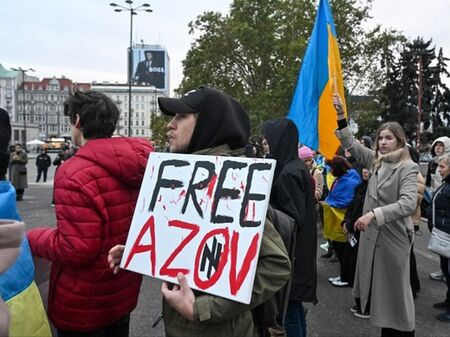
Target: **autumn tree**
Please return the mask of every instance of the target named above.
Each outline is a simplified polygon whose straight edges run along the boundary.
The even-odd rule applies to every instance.
[[[286,115],[292,98],[302,60],[314,23],[316,12],[316,0],[234,0],[228,15],[212,12],[205,12],[189,24],[190,33],[196,37],[183,63],[183,80],[176,92],[180,94],[202,84],[208,84],[221,89],[238,99],[250,113],[252,123],[255,127],[265,120]],[[344,72],[344,78],[348,87],[355,89],[371,82],[376,58],[374,54],[380,53],[377,43],[384,32],[379,26],[371,30],[364,28],[364,22],[368,20],[372,0],[335,0],[330,2],[333,9]]]

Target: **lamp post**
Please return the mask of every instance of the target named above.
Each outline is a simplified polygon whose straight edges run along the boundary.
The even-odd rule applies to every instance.
[[[128,57],[128,97],[129,95],[128,104],[128,136],[131,136],[131,105],[132,83],[132,42],[133,20],[133,15],[137,15],[139,11],[144,11],[150,13],[154,11],[148,8],[151,6],[147,3],[145,3],[136,7],[132,7],[133,1],[127,0],[124,2],[129,5],[127,7],[114,3],[110,3],[110,6],[115,7],[114,11],[117,12],[128,11],[130,14],[130,35]]]
[[[22,67],[12,68],[11,69],[15,71],[20,71],[22,76],[22,99],[23,119],[24,127],[23,140],[23,144],[26,149],[27,135],[27,131],[26,116],[26,112],[25,107],[26,109],[25,100],[25,89],[24,85],[25,79],[25,73],[29,71],[34,72],[35,70],[31,68],[25,69],[23,69]]]

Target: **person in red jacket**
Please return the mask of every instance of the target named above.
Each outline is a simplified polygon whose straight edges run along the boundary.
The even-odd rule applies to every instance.
[[[75,91],[64,104],[64,113],[70,120],[72,140],[75,145],[81,146],[80,150],[58,170],[54,182],[54,193],[57,228],[38,228],[27,231],[32,253],[37,256],[53,261],[49,286],[48,309],[49,318],[57,329],[59,337],[72,336],[128,336],[130,313],[137,304],[142,276],[136,273],[126,272],[115,275],[110,271],[106,261],[109,249],[126,240],[149,154],[152,150],[150,143],[142,139],[117,137],[111,138],[119,117],[118,109],[108,96],[95,91]]]

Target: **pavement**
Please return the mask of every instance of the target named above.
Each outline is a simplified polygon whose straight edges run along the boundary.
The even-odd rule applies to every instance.
[[[327,281],[329,277],[339,275],[339,264],[319,257],[324,251],[318,248],[317,268],[318,272],[318,284],[317,291],[319,303],[315,305],[308,303],[304,305],[308,311],[306,319],[308,337],[373,337],[381,335],[381,330],[371,325],[369,320],[355,318],[349,310],[354,304],[350,288],[335,288]],[[419,235],[415,238],[415,250],[420,281],[422,288],[415,300],[416,322],[416,337],[450,337],[450,323],[443,323],[434,318],[440,311],[433,309],[431,304],[445,300],[446,287],[444,282],[431,280],[428,274],[439,270],[439,261],[437,256],[429,252],[426,247],[430,236],[426,224],[422,222]],[[28,166],[29,188],[25,190],[24,201],[18,203],[18,208],[28,228],[43,226],[55,227],[56,223],[54,209],[51,205],[51,200],[53,184],[54,166],[50,168],[47,183],[34,183],[36,176],[36,170],[33,159]],[[161,311],[160,281],[145,276],[142,285],[137,308],[132,312],[130,327],[130,337],[152,336],[157,337],[164,336],[164,325],[162,321],[154,328],[150,327]],[[319,244],[324,243],[319,232]],[[52,159],[56,154],[52,154]]]

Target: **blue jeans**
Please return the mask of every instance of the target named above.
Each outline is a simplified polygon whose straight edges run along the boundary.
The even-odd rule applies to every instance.
[[[305,313],[304,308],[302,302],[289,301],[284,324],[287,337],[306,337],[306,326]]]

